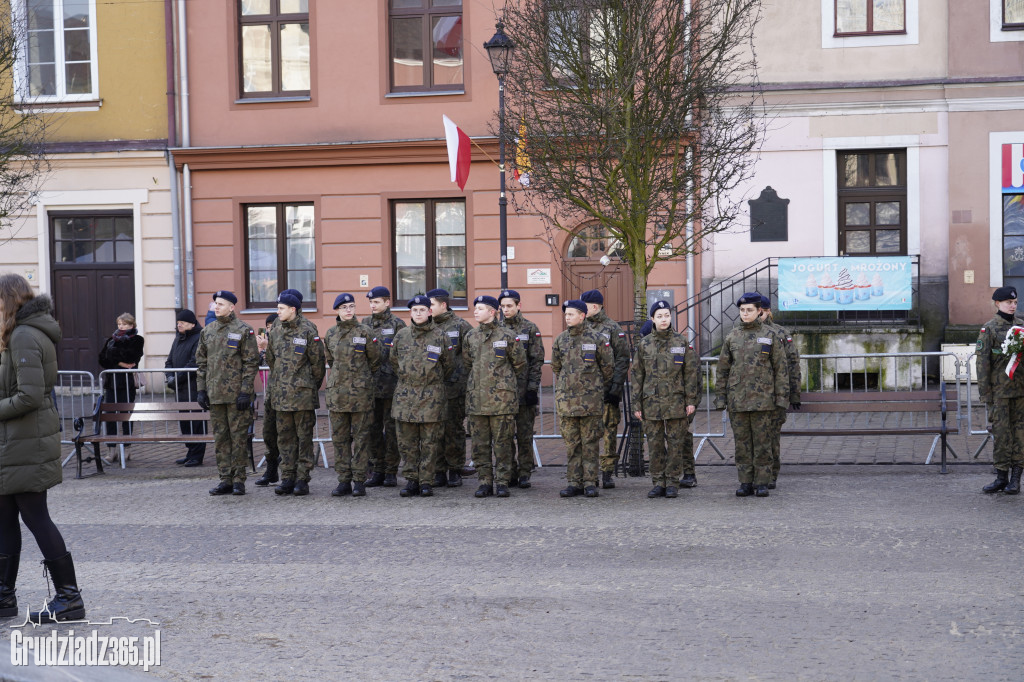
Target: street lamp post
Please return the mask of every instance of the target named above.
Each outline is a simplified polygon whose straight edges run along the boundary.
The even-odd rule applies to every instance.
[[[503,32],[504,24],[500,19],[496,25],[496,32],[490,40],[484,43],[484,47],[487,51],[493,71],[498,78],[499,92],[499,163],[500,183],[499,206],[499,225],[501,290],[508,289],[507,244],[507,211],[505,157],[505,124],[504,79],[509,69],[509,63],[514,46],[513,41]]]

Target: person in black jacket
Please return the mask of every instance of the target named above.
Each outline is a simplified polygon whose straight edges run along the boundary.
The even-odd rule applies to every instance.
[[[112,336],[107,339],[99,354],[99,364],[104,369],[136,369],[144,353],[144,338],[138,334],[135,316],[126,312],[117,317],[117,329]],[[133,375],[127,374],[105,374],[103,384],[105,403],[131,403],[135,401],[137,384]],[[106,435],[117,435],[117,424],[109,421],[106,425]],[[132,431],[131,422],[122,422],[122,435],[130,435]],[[117,460],[116,452],[107,459],[112,463]],[[113,443],[108,443],[108,447],[112,449],[117,445]]]
[[[177,333],[165,362],[165,369],[173,369],[196,368],[196,351],[202,329],[193,311],[183,308],[176,316]],[[165,372],[167,388],[175,392],[175,401],[180,402],[195,402],[197,398],[197,372]],[[205,455],[206,442],[187,443],[187,452],[184,458],[176,460],[176,464],[188,467],[201,466]],[[179,425],[182,435],[205,435],[207,431],[207,423],[203,421],[180,421]]]

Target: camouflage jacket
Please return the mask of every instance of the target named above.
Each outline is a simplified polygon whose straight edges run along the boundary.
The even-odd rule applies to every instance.
[[[605,389],[610,386],[614,375],[614,355],[610,344],[600,332],[584,324],[580,324],[561,333],[553,343],[551,365],[555,375],[555,400],[557,413],[562,416],[590,416],[603,414]]]
[[[539,391],[545,355],[545,351],[540,330],[536,325],[520,314],[503,320],[502,324],[514,333],[520,345],[524,347],[527,362],[518,374],[518,383],[519,399],[523,400],[526,391]]]
[[[587,324],[604,336],[605,340],[610,343],[614,357],[614,371],[612,382],[614,386],[622,386],[626,379],[630,363],[629,346],[625,334],[618,323],[610,319],[602,309],[600,312],[586,318]]]
[[[789,375],[785,351],[777,335],[759,321],[743,323],[731,330],[724,341],[717,368],[716,389],[716,407],[726,407],[729,412],[749,412],[774,411],[776,407],[789,408]]]
[[[486,324],[482,323],[467,335],[463,352],[464,367],[468,378],[466,398],[466,414],[471,415],[509,415],[518,412],[518,375],[526,368],[526,353],[513,332],[495,322]]]
[[[381,349],[381,360],[380,365],[374,376],[374,398],[385,399],[393,396],[397,382],[393,369],[387,360],[394,338],[398,331],[406,326],[405,322],[396,316],[389,309],[381,313],[376,313],[366,317],[361,322],[371,328],[379,341]]]
[[[288,322],[277,321],[270,332],[266,355],[267,364],[270,369],[268,393],[268,402],[278,411],[303,411],[314,410],[319,407],[319,389],[326,373],[326,361],[324,347],[316,327],[300,314]]]
[[[447,345],[451,348],[454,365],[454,370],[451,376],[445,383],[446,395],[449,400],[465,395],[467,384],[467,378],[463,364],[463,349],[466,337],[473,328],[470,324],[450,311],[441,314],[433,316],[433,320],[437,327],[447,336]]]
[[[447,411],[447,400],[444,381],[454,372],[454,363],[451,352],[447,344],[447,335],[429,320],[421,325],[414,324],[400,330],[396,336],[388,359],[397,376],[398,381],[393,399],[392,416],[399,421],[426,423],[443,421]]]
[[[641,411],[644,419],[661,420],[685,418],[687,405],[699,406],[701,400],[702,376],[699,359],[684,335],[669,329],[663,331],[655,330],[641,340],[636,349],[632,365],[632,409]]]
[[[991,403],[998,399],[1015,398],[1024,397],[1024,367],[1018,367],[1011,380],[1005,372],[1010,357],[1001,353],[1002,344],[1011,326],[1024,326],[1024,320],[1015,317],[1012,323],[1005,320],[997,314],[981,328],[976,347],[976,365],[978,389],[981,400],[986,403]]]
[[[231,312],[228,316],[217,318],[202,330],[196,351],[197,381],[197,391],[207,391],[211,404],[233,404],[241,393],[253,394],[255,378],[258,370],[259,356],[253,329]]]
[[[801,375],[799,351],[790,333],[783,327],[773,322],[769,322],[764,325],[774,332],[783,344],[787,361],[787,365],[789,376],[789,392],[788,396],[790,403],[799,403],[801,394]]]
[[[330,368],[327,381],[326,398],[328,410],[338,412],[365,412],[373,409],[374,389],[374,375],[379,369],[381,362],[381,345],[371,329],[354,318],[345,322],[337,318],[336,323],[327,333],[325,339],[326,361]]]

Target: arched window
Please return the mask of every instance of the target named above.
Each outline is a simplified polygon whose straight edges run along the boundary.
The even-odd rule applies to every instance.
[[[572,237],[567,250],[567,258],[577,258],[593,260],[598,260],[604,255],[622,260],[623,254],[623,247],[621,241],[611,235],[605,226],[599,223],[594,223],[581,229]]]

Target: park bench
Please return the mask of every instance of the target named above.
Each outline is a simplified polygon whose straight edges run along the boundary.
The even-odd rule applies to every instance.
[[[95,461],[96,471],[88,476],[104,474],[100,446],[108,443],[118,445],[197,442],[214,443],[212,429],[207,429],[208,433],[184,435],[179,432],[178,421],[210,421],[210,413],[194,402],[154,402],[108,403],[99,398],[91,419],[94,428],[92,434],[83,434],[87,422],[80,416],[73,423],[77,433],[73,440],[77,462],[77,479],[83,478],[82,469],[83,463]],[[148,434],[144,428],[130,435],[108,435],[104,433],[104,424],[125,422],[150,425],[158,427]],[[255,471],[253,448],[254,429],[251,424],[247,436],[248,451],[250,463]],[[93,454],[83,458],[83,449],[87,443],[93,445]]]
[[[945,382],[941,382],[937,389],[887,392],[806,392],[801,395],[801,410],[789,410],[790,415],[807,415],[807,418],[790,419],[781,431],[781,436],[817,436],[848,435],[852,436],[929,434],[934,436],[926,463],[930,463],[937,444],[941,444],[941,473],[946,473],[946,450],[956,459],[956,454],[947,442],[947,436],[959,433],[959,424],[955,412],[952,426],[947,423],[947,399]],[[912,418],[912,424],[895,423],[888,415],[906,413],[921,415],[922,419]],[[823,415],[820,419],[813,415]]]

